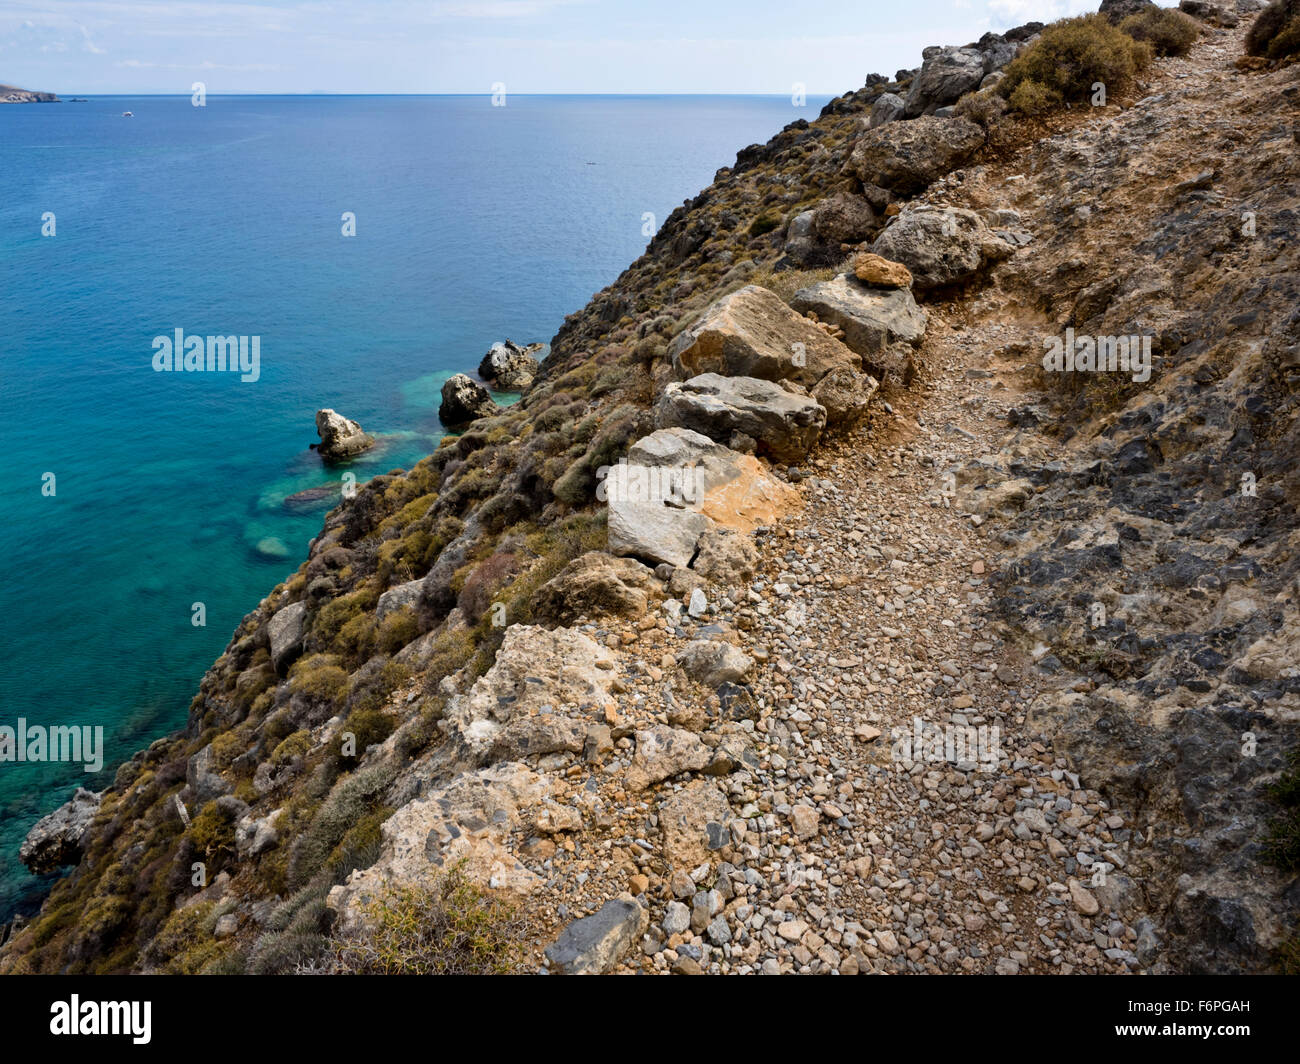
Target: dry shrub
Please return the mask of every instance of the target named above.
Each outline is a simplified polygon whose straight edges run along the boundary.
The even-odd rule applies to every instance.
[[[1178,10],[1154,7],[1128,17],[1120,22],[1119,28],[1136,40],[1149,43],[1157,56],[1168,57],[1186,55],[1200,35],[1200,28],[1196,21]]]
[[[1038,114],[1068,104],[1081,103],[1091,98],[1096,84],[1103,84],[1109,94],[1121,91],[1149,63],[1153,53],[1151,45],[1134,39],[1111,24],[1104,15],[1096,14],[1057,21],[1045,28],[1038,39],[1005,68],[1005,77],[997,84],[997,90],[1009,103],[1012,109],[1025,114]]]

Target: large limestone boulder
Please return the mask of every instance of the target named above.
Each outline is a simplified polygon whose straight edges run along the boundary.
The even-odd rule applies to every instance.
[[[984,57],[978,49],[973,47],[926,48],[920,74],[912,81],[905,106],[904,117],[911,118],[925,114],[932,114],[938,108],[954,103],[963,95],[978,88],[986,73]]]
[[[705,373],[756,378],[769,381],[791,380],[812,391],[829,371],[842,368],[861,372],[861,358],[782,301],[774,292],[752,284],[726,296],[712,304],[696,322],[677,337],[669,351],[678,378],[683,380]],[[852,423],[862,413],[858,403],[848,407],[826,406],[828,427]]]
[[[305,618],[307,611],[307,603],[299,601],[286,606],[275,613],[267,624],[271,660],[274,668],[281,675],[285,674],[289,665],[301,654],[303,647]]]
[[[685,568],[690,562],[703,535],[720,526],[745,532],[773,523],[798,505],[799,498],[796,490],[774,479],[757,458],[731,450],[688,428],[663,428],[636,442],[623,460],[603,473],[597,496],[608,504],[608,545],[611,553]]]
[[[873,129],[901,118],[906,106],[904,99],[896,94],[887,92],[880,95],[873,104],[868,120],[867,129]]]
[[[699,541],[697,555],[692,567],[701,577],[723,587],[737,587],[749,583],[756,573],[759,558],[756,548],[750,537],[731,529],[719,528],[704,534]]]
[[[724,640],[696,639],[687,644],[676,656],[677,664],[689,678],[707,687],[715,688],[724,683],[741,683],[754,665],[754,660],[733,644]]]
[[[186,770],[187,797],[192,806],[197,809],[218,798],[229,793],[233,788],[232,784],[215,771],[215,767],[211,743],[201,749],[188,759]]]
[[[1239,20],[1237,12],[1230,3],[1217,3],[1212,0],[1180,0],[1179,9],[1184,13],[1216,26],[1231,28],[1238,26]]]
[[[864,368],[876,378],[892,386],[907,385],[912,373],[912,355],[924,339],[929,316],[916,303],[908,288],[883,288],[866,285],[850,274],[842,274],[828,281],[817,283],[797,292],[791,302],[793,308],[804,313],[814,313],[817,318],[843,330],[845,344],[861,357]]]
[[[910,196],[923,190],[939,178],[965,163],[984,142],[984,133],[978,125],[963,118],[924,116],[910,121],[893,122],[867,131],[859,137],[850,156],[847,168],[866,185],[874,185],[904,196]]]
[[[615,678],[615,654],[578,631],[565,628],[550,630],[536,626],[512,625],[507,631],[493,667],[475,682],[468,694],[451,699],[440,726],[453,746],[457,764],[468,768],[503,760],[516,760],[559,751],[582,752],[589,728],[601,718]]]
[[[315,422],[320,441],[317,447],[319,454],[328,461],[344,461],[371,448],[375,442],[373,437],[366,434],[358,422],[346,418],[331,409],[317,410]]]
[[[902,263],[912,274],[916,290],[925,290],[964,282],[972,278],[991,264],[1014,254],[1014,247],[994,234],[976,212],[960,208],[919,206],[903,210],[872,245],[872,252]]]
[[[369,869],[354,871],[345,882],[330,891],[326,903],[338,916],[337,930],[346,935],[363,929],[371,922],[364,909],[393,890],[406,886],[429,886],[437,876],[455,866],[476,886],[523,896],[542,884],[543,880],[521,864],[510,849],[511,833],[529,825],[554,790],[554,780],[514,761],[456,775],[419,798],[406,803],[382,824],[380,857]]]
[[[868,201],[862,197],[841,192],[823,201],[814,209],[814,227],[819,238],[831,244],[856,243],[870,237],[879,226],[875,213]]]
[[[82,856],[90,826],[99,809],[103,795],[78,786],[72,799],[37,822],[28,833],[20,847],[19,856],[22,863],[35,875],[45,875],[56,871],[61,867],[78,863]]]
[[[413,609],[418,606],[424,585],[424,578],[419,578],[393,586],[382,593],[378,599],[375,618],[377,622],[384,620],[389,614],[405,609]]]
[[[509,339],[494,344],[481,361],[478,374],[500,391],[524,391],[531,385],[539,369],[539,361],[533,354],[543,346],[538,344],[522,347]]]
[[[760,452],[784,462],[796,462],[804,458],[815,445],[825,426],[827,410],[813,399],[790,392],[771,382],[749,377],[725,377],[715,373],[705,373],[683,382],[668,383],[654,410],[656,428],[681,427],[691,429],[720,442],[728,442],[737,431],[751,437],[758,443]]]
[[[539,619],[567,625],[585,617],[591,619],[608,616],[638,617],[645,614],[648,603],[648,592],[654,583],[653,570],[631,558],[619,557],[593,550],[568,563],[563,570],[539,589],[532,602],[533,615]]]
[[[462,426],[482,417],[491,416],[499,409],[486,388],[465,374],[455,374],[444,383],[441,392],[440,418],[449,428]]]

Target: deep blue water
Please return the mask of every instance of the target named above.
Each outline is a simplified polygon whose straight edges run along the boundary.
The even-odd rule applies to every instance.
[[[542,341],[644,250],[643,212],[661,221],[749,143],[765,140],[794,118],[815,116],[821,99],[796,112],[785,97],[511,97],[504,108],[479,97],[212,97],[199,109],[186,97],[94,97],[89,103],[0,106],[0,408],[4,453],[0,508],[8,565],[0,589],[0,724],[101,725],[106,735],[105,769],[90,776],[78,765],[0,764],[0,920],[42,887],[16,860],[29,825],[83,784],[98,789],[133,751],[182,725],[198,682],[243,616],[301,561],[323,513],[290,514],[284,496],[340,479],[312,453],[315,409],[332,406],[383,438],[382,452],[351,467],[359,479],[412,464],[436,446],[438,390],[450,372],[472,371],[493,340]],[[235,374],[154,373],[152,339],[178,328],[188,333],[260,336],[261,380],[243,384]],[[341,235],[343,211],[356,212],[357,236]],[[195,602],[205,603],[206,628],[190,623]],[[41,236],[43,213],[55,213],[55,236]],[[54,497],[41,494],[46,472],[56,474]]]

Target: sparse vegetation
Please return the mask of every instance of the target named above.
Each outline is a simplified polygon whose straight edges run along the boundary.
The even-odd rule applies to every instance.
[[[1247,34],[1246,49],[1248,55],[1278,60],[1300,55],[1300,0],[1275,0],[1261,13]]]
[[[997,91],[1008,100],[1011,109],[1027,116],[1039,115],[1063,106],[1083,104],[1090,101],[1098,84],[1104,85],[1108,96],[1122,91],[1150,61],[1153,51],[1151,45],[1134,39],[1111,24],[1104,15],[1096,14],[1058,21],[1046,27],[1039,38],[1005,68],[1005,77],[997,84]]]
[[[1287,769],[1279,781],[1269,788],[1269,795],[1282,809],[1269,820],[1267,834],[1264,840],[1265,859],[1284,872],[1292,874],[1300,870],[1300,750],[1293,750],[1289,756]]]
[[[462,975],[509,974],[520,970],[521,924],[514,910],[492,894],[472,884],[458,865],[445,873],[429,886],[404,886],[363,907],[371,926],[366,932],[331,940],[329,958],[320,965],[306,965],[303,971],[332,974],[399,975]]]
[[[1120,29],[1136,40],[1149,43],[1158,57],[1179,56],[1187,53],[1201,34],[1197,22],[1177,9],[1152,7],[1124,19],[1119,25]]]

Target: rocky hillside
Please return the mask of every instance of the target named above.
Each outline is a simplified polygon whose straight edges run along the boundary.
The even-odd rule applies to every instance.
[[[0,85],[0,104],[9,103],[59,102],[59,97],[53,93],[41,92],[20,89],[10,85]]]
[[[469,424],[413,469],[377,478],[329,515],[302,568],[246,617],[193,700],[188,728],[139,752],[100,796],[84,793],[36,828],[23,851],[34,869],[76,864],[0,951],[0,971],[211,972],[535,970],[752,973],[1266,971],[1297,958],[1296,832],[1300,307],[1296,244],[1300,67],[1246,46],[1255,12],[1184,0],[1195,18],[1107,0],[1105,17],[991,35],[965,47],[927,49],[921,68],[880,77],[740,156],[667,220],[641,259],[564,324],[516,407],[463,404]],[[1126,370],[1058,372],[1051,351],[1116,351],[1123,336]],[[1080,40],[1106,59],[1101,99],[1085,66],[1074,84],[1053,80]],[[413,945],[410,926],[441,929]]]

